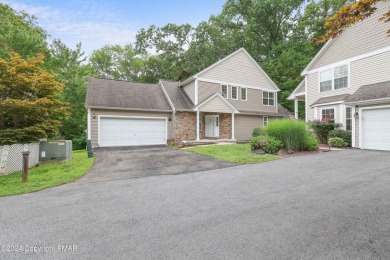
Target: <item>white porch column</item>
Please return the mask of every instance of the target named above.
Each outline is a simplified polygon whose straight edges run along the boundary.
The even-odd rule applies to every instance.
[[[234,141],[235,137],[235,120],[234,122],[235,118],[235,114],[233,111],[232,116],[232,138]]]
[[[298,100],[296,97],[294,100],[294,114],[296,119],[298,119]]]
[[[200,136],[199,132],[200,128],[199,130],[200,118],[200,113],[201,112],[197,111],[197,117],[196,132],[196,140],[198,141],[200,140]]]

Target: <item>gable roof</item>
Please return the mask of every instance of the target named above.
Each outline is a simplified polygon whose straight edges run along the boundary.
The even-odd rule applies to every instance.
[[[320,68],[324,66],[351,59],[358,59],[365,58],[360,56],[390,47],[390,38],[387,36],[388,24],[378,20],[383,14],[389,10],[390,6],[390,2],[380,2],[376,4],[377,10],[368,18],[355,24],[351,27],[347,28],[337,37],[328,41],[306,67],[301,74],[303,76],[312,70]]]
[[[346,102],[350,103],[355,102],[373,100],[383,99],[390,98],[390,81],[385,81],[387,82],[383,82],[367,85],[365,85],[361,87],[353,94],[346,99]]]
[[[163,91],[159,85],[155,84],[148,84],[108,79],[94,78],[89,78],[86,96],[86,101],[85,105],[88,107],[99,107],[106,108],[131,109],[150,110],[169,111],[173,111],[168,101],[165,97]]]
[[[160,83],[162,87],[166,92],[169,100],[172,102],[173,108],[175,110],[181,111],[186,110],[191,110],[195,106],[194,105],[188,96],[184,91],[183,89],[179,87],[180,83],[180,82],[169,81],[165,80],[160,80]]]
[[[222,95],[218,93],[215,93],[213,94],[207,98],[202,102],[197,105],[193,108],[194,111],[198,111],[200,107],[204,106],[205,105],[209,102],[215,98],[217,98],[219,99],[228,107],[235,113],[239,113],[239,111],[229,102],[223,97],[222,96]]]
[[[330,103],[337,102],[345,101],[350,95],[351,94],[340,94],[342,95],[338,95],[326,97],[320,98],[314,102],[311,106],[313,106],[317,105]]]
[[[280,90],[268,75],[259,65],[244,48],[241,48],[236,51],[232,53],[224,58],[220,60],[203,70],[197,73],[181,83],[180,85],[183,86],[187,84],[200,77],[207,72],[218,66],[224,62],[230,59],[236,55],[241,53],[246,56],[255,67],[266,79],[275,90],[280,91]],[[234,83],[238,83],[240,82],[236,82]]]
[[[304,95],[300,93],[305,93],[305,80],[302,80],[294,90],[287,98],[287,100],[294,100],[297,95],[301,96]]]

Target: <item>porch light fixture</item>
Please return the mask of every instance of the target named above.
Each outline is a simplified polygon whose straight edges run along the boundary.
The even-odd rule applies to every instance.
[[[354,119],[358,119],[359,117],[359,113],[357,112],[355,112],[354,117]]]
[[[93,119],[97,118],[96,117],[95,112],[93,115]]]

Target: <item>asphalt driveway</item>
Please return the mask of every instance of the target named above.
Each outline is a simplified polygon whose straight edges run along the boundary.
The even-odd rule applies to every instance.
[[[19,252],[0,251],[0,258],[5,259],[167,259],[390,259],[390,152],[347,150],[284,159],[259,164],[229,167],[216,170],[177,175],[162,175],[149,177],[85,183],[74,183],[29,194],[0,198],[0,244],[18,246]],[[58,246],[76,245],[75,252]],[[41,252],[31,252],[35,248]]]
[[[115,180],[136,178],[161,175],[175,175],[202,171],[218,169],[234,166],[235,164],[220,160],[180,150],[171,149],[165,146],[146,146],[142,147],[105,148],[99,148],[95,150],[96,159],[92,168],[88,174],[79,180],[81,182],[89,182]]]

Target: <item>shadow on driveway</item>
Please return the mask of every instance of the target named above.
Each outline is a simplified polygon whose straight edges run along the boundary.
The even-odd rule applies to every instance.
[[[174,175],[225,168],[236,165],[232,163],[200,155],[180,150],[171,149],[165,146],[150,146],[146,147],[141,147],[99,148],[95,149],[95,162],[91,170],[78,182],[90,182],[137,178],[161,175]]]

